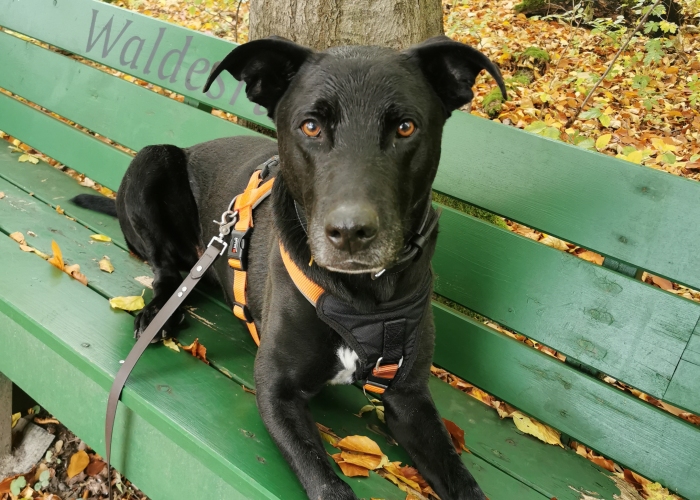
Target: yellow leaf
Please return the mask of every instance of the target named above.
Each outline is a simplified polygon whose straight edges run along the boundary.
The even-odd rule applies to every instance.
[[[662,152],[669,152],[676,151],[677,147],[673,144],[669,144],[660,138],[652,138],[651,140],[653,147]]]
[[[12,422],[11,426],[13,429],[21,417],[21,413],[16,413],[12,415]]]
[[[626,160],[634,163],[641,164],[643,157],[643,152],[641,151],[634,151],[630,153],[625,157]]]
[[[53,256],[47,260],[48,262],[59,269],[63,271],[65,266],[63,259],[61,250],[58,244],[52,239],[52,250]]]
[[[598,137],[598,138],[595,143],[596,148],[599,150],[603,150],[609,143],[613,135],[609,134],[605,134]]]
[[[64,272],[65,272],[78,281],[87,286],[88,281],[86,276],[80,272],[80,267],[77,263],[72,265],[64,266]]]
[[[18,159],[19,162],[29,162],[33,164],[37,164],[39,161],[39,159],[31,155],[27,154],[22,154]]]
[[[346,462],[373,470],[379,467],[382,462],[382,457],[380,456],[354,452],[350,451],[341,451],[341,458]]]
[[[369,477],[369,469],[353,464],[345,462],[341,457],[341,453],[338,453],[331,456],[333,459],[339,466],[344,475],[348,477]]]
[[[568,251],[568,245],[563,241],[555,237],[549,235],[545,235],[543,239],[539,242],[556,249],[564,251]]]
[[[180,352],[180,350],[178,346],[172,339],[168,338],[163,341],[163,344],[170,349],[176,352]]]
[[[9,237],[21,245],[27,244],[26,243],[25,238],[22,232],[14,232],[9,235]]]
[[[105,235],[99,234],[93,234],[89,237],[93,240],[103,242],[112,242],[111,238]]]
[[[374,455],[381,456],[383,453],[375,441],[365,436],[356,435],[352,436],[348,436],[342,439],[337,443],[337,447],[344,451],[352,451]]]
[[[67,471],[67,474],[69,479],[74,477],[81,473],[88,465],[90,462],[89,456],[85,451],[81,450],[72,455]]]
[[[111,273],[114,271],[114,267],[109,258],[105,256],[104,258],[99,261],[99,266],[100,270],[105,271],[103,272]]]
[[[561,436],[559,432],[554,429],[531,418],[523,414],[519,411],[515,411],[510,415],[513,419],[516,426],[519,430],[527,434],[533,435],[542,441],[549,444],[557,445],[564,448],[561,442]]]
[[[143,299],[143,291],[141,296],[125,296],[115,297],[109,300],[110,306],[115,309],[119,309],[127,311],[135,311],[143,309],[145,307],[145,303]]]
[[[57,205],[55,210],[60,214],[64,214],[64,209],[61,208],[60,205]]]

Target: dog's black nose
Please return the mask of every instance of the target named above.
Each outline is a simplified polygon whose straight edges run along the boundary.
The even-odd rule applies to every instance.
[[[375,210],[367,204],[361,204],[353,205],[343,204],[331,211],[325,218],[325,230],[328,240],[338,249],[350,252],[352,254],[365,249],[377,235],[378,227],[378,216]]]

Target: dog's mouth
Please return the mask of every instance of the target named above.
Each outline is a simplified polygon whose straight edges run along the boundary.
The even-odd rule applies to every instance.
[[[333,272],[349,274],[360,274],[369,273],[376,274],[384,268],[383,266],[378,266],[375,264],[354,259],[349,259],[344,261],[327,265],[323,265],[322,263],[318,263],[319,266]]]

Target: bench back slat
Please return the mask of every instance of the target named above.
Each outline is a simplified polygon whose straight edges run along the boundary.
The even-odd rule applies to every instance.
[[[688,221],[700,220],[700,183],[550,139],[535,137],[530,133],[463,113],[455,113],[445,130],[439,174],[434,185],[436,190],[464,200],[550,234],[700,290],[700,253],[694,250],[700,247],[700,231],[692,230]],[[465,156],[465,143],[476,150]]]
[[[679,407],[687,410],[696,414],[700,414],[700,323],[699,321],[694,334],[691,338],[666,392],[663,399]]]
[[[0,93],[0,129],[26,143],[47,155],[73,168],[112,189],[117,189],[131,159],[131,156],[89,135],[8,96]]]
[[[0,25],[10,29],[181,94],[230,112],[254,122],[271,128],[272,124],[265,111],[249,102],[241,85],[227,74],[205,95],[201,90],[213,63],[222,60],[236,45],[229,42],[101,2],[92,0],[76,0],[48,3],[41,0],[30,0],[19,2],[12,0],[0,0]]]

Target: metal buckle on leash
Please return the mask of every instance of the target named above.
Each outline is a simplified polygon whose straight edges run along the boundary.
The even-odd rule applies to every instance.
[[[220,256],[224,254],[228,246],[228,243],[224,241],[221,237],[223,235],[219,234],[221,235],[217,236],[212,237],[212,238],[207,246],[207,248],[213,246],[214,241],[215,242],[219,243],[222,247],[218,255]]]

